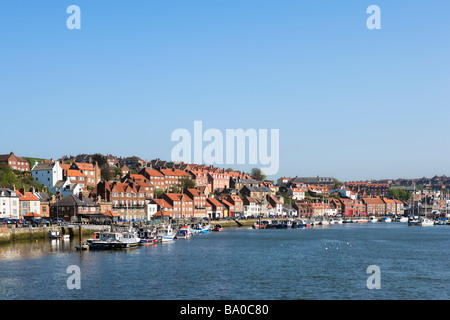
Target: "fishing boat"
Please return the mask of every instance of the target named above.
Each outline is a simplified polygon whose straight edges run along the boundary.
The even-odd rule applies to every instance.
[[[217,226],[216,224],[212,230],[213,231],[223,231],[223,229],[221,225],[217,224]],[[264,225],[261,225],[261,228],[264,228]]]
[[[375,223],[373,222],[378,222],[378,221],[377,217],[376,217],[372,215],[372,216],[369,217],[369,222]]]
[[[168,242],[174,240],[175,236],[175,233],[174,233],[172,228],[171,225],[161,225],[158,229],[156,234],[157,242]]]
[[[61,235],[59,231],[60,230],[55,229],[51,229],[48,234],[50,239],[62,240],[66,240],[70,239],[70,235],[69,234]]]
[[[286,229],[291,228],[292,224],[293,223],[289,220],[282,220],[276,225],[276,229]]]
[[[302,221],[303,220],[295,219],[292,223],[291,229],[292,227],[292,229],[296,229],[303,228],[305,226]]]
[[[203,227],[199,224],[197,224],[194,228],[195,232],[198,233],[207,233],[209,232],[209,228],[205,228]]]
[[[89,243],[89,249],[93,250],[100,249],[104,250],[113,249],[124,249],[133,248],[137,247],[140,242],[140,238],[138,236],[137,232],[133,231],[127,232],[102,232],[98,234],[98,239],[92,239]]]
[[[188,226],[182,226],[178,231],[175,236],[175,239],[187,239],[191,237],[192,237],[192,233],[189,228]]]
[[[153,227],[152,229],[148,228],[143,228],[145,229],[140,229],[139,233],[140,243],[141,244],[153,244],[157,242],[156,235],[156,231]]]
[[[266,224],[266,229],[273,229],[277,228],[278,222],[279,224],[278,220],[274,220],[270,221],[270,222]]]
[[[265,227],[266,226],[262,223],[255,222],[252,226],[253,229],[264,229]]]

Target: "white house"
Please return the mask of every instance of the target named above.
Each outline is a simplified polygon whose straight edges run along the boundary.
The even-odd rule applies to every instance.
[[[244,212],[243,213],[245,217],[253,216],[256,217],[260,215],[261,213],[261,206],[259,202],[255,199],[251,197],[244,197],[243,200],[243,208]]]
[[[157,213],[158,205],[155,203],[151,203],[150,201],[146,201],[146,214],[145,219],[147,220],[151,220],[153,215]]]
[[[297,187],[293,187],[289,188],[287,193],[288,193],[289,196],[293,196],[291,197],[296,200],[301,200],[305,199],[305,189]]]
[[[19,219],[19,207],[20,203],[19,201],[19,197],[14,190],[12,190],[4,188],[0,188],[0,218]]]
[[[343,197],[350,198],[350,199],[355,200],[357,199],[357,195],[353,192],[349,190],[346,189],[345,186],[341,186],[341,187],[336,189],[330,190],[331,193],[338,192],[342,198]]]
[[[50,189],[54,187],[57,182],[63,179],[63,171],[58,161],[52,163],[38,163],[36,162],[31,171],[33,178],[40,184],[46,186]]]
[[[79,194],[83,192],[83,187],[79,184],[75,183],[71,183],[69,179],[65,179],[67,180],[61,180],[57,181],[53,187],[49,188],[50,193],[51,192],[56,193],[60,192],[61,194],[61,198],[64,198],[70,195],[73,195],[77,197],[79,196]]]

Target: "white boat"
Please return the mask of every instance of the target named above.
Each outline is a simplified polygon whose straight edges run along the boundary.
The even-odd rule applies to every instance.
[[[156,237],[156,230],[152,228],[144,228],[139,231],[140,244],[153,244],[157,242]]]
[[[369,222],[378,222],[378,221],[377,217],[373,216],[370,216],[369,218]]]
[[[166,242],[173,241],[175,237],[176,234],[174,233],[172,228],[170,224],[168,225],[161,225],[158,229],[156,235],[157,242]]]
[[[324,219],[325,220],[321,220],[319,224],[322,225],[328,225],[331,223],[329,221]]]
[[[68,240],[70,239],[70,235],[68,234],[60,235],[60,234],[59,230],[53,229],[51,229],[48,234],[50,239],[55,239],[59,240],[63,239],[64,240]]]
[[[140,242],[140,238],[139,238],[137,233],[133,231],[128,232],[100,232],[97,239],[92,239],[89,243],[89,248],[92,249],[124,249],[137,247]]]
[[[392,219],[390,217],[386,217],[382,219],[382,222],[392,222]]]
[[[395,221],[398,222],[408,222],[408,217],[402,216],[395,218]]]
[[[430,219],[426,218],[420,220],[419,221],[417,224],[419,226],[432,226],[434,225],[434,221]]]
[[[342,224],[343,222],[344,221],[340,218],[336,219],[334,219],[334,224]]]

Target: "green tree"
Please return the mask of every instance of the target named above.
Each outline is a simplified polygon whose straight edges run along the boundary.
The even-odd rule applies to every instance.
[[[196,183],[195,182],[192,178],[188,177],[183,177],[179,179],[179,185],[181,189],[187,189],[191,188],[192,189],[196,187]]]
[[[114,178],[113,172],[112,171],[109,165],[110,164],[104,164],[100,167],[101,173],[101,178],[105,181],[109,181]]]
[[[264,181],[266,177],[266,176],[261,169],[257,168],[253,168],[251,172],[251,177],[256,180],[260,181]]]
[[[406,201],[411,198],[411,194],[410,192],[406,192],[405,190],[397,188],[390,188],[388,192],[388,195],[393,198],[397,199],[401,201]]]

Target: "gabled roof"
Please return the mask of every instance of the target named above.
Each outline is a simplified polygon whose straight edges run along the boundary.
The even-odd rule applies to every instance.
[[[99,206],[94,201],[88,198],[85,198],[82,200],[78,197],[74,195],[70,195],[60,200],[57,200],[56,203],[50,205],[53,206],[75,206],[73,205],[80,206]]]
[[[146,169],[145,172],[150,176],[160,177],[164,177],[164,175],[160,172],[158,170],[152,169]]]
[[[70,177],[88,177],[80,171],[76,170],[73,170],[71,169],[67,171],[67,176]]]
[[[212,203],[210,204],[216,207],[223,207],[222,203],[220,203],[217,199],[213,198],[209,198],[208,197],[207,202]]]

